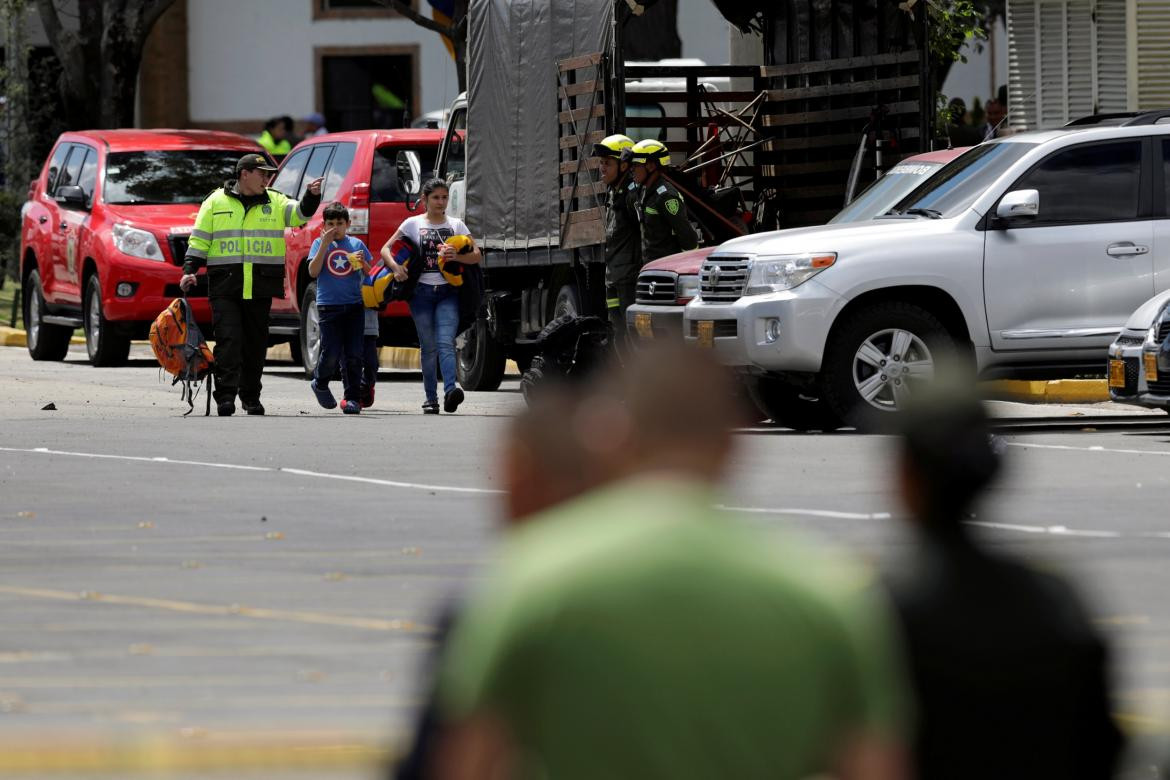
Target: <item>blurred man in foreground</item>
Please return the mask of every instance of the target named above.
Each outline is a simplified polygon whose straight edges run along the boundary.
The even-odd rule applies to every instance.
[[[731,428],[739,421],[726,375],[707,355],[674,347],[640,353],[638,362],[590,398],[558,426],[610,473],[630,476],[544,513],[512,531],[487,586],[459,617],[440,672],[439,707],[448,726],[432,775],[444,778],[522,777],[589,778],[804,778],[829,771],[842,780],[901,778],[899,683],[881,606],[866,590],[864,576],[836,559],[792,542],[776,550],[714,509],[732,449]],[[614,431],[629,431],[620,450],[609,444]]]
[[[1110,718],[1106,648],[1077,596],[1061,578],[984,549],[970,534],[962,519],[980,493],[992,482],[1000,465],[982,405],[953,383],[908,411],[899,447],[899,486],[912,525],[922,541],[916,562],[899,568],[890,585],[903,627],[917,701],[916,776],[928,780],[1034,780],[1044,778],[1103,780],[1110,778],[1121,746],[1120,734]]]

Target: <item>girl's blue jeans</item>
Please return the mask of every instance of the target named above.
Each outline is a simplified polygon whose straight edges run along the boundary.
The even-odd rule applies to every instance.
[[[455,340],[459,317],[458,291],[448,284],[434,286],[419,282],[409,303],[411,314],[416,327],[421,349],[421,363],[426,401],[437,401],[437,369],[442,374],[445,394],[454,389],[456,381],[456,367]]]

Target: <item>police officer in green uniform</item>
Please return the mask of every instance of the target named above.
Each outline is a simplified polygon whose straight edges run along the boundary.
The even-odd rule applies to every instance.
[[[606,298],[609,317],[618,342],[623,342],[626,331],[625,311],[634,301],[637,277],[641,264],[641,238],[635,207],[639,187],[631,180],[630,163],[621,160],[622,152],[634,145],[632,139],[619,133],[607,137],[593,146],[593,156],[599,158],[602,179],[607,187],[605,231]]]
[[[641,248],[643,263],[665,256],[696,248],[698,244],[698,236],[689,221],[685,202],[676,189],[661,173],[663,167],[669,164],[669,153],[665,145],[656,140],[642,140],[623,153],[623,158],[632,163],[632,178],[640,187],[640,194],[635,203],[642,234]]]
[[[260,404],[261,377],[268,344],[268,324],[272,298],[284,296],[285,258],[284,228],[304,225],[320,205],[322,179],[312,180],[300,202],[266,186],[275,168],[260,154],[246,154],[236,164],[236,177],[207,197],[201,206],[187,248],[180,285],[185,292],[195,286],[197,270],[207,267],[209,302],[213,313],[215,398],[219,416],[234,414],[237,392],[247,415],[264,415],[264,407]]]

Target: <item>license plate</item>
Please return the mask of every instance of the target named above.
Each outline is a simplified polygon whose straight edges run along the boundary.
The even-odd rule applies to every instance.
[[[700,347],[713,348],[714,328],[714,321],[697,321],[697,328],[698,344]]]
[[[636,331],[641,338],[651,340],[654,338],[652,327],[652,315],[648,313],[636,313],[634,316],[634,322]]]
[[[1145,379],[1149,382],[1154,382],[1158,380],[1157,357],[1155,353],[1143,353],[1143,359]]]
[[[1109,362],[1109,386],[1116,388],[1125,388],[1125,366],[1123,360],[1111,359]]]

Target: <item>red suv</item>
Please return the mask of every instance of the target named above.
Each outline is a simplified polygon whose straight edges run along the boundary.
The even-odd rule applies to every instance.
[[[255,142],[240,135],[220,132],[168,130],[102,130],[64,133],[59,138],[39,177],[30,184],[28,200],[22,208],[21,277],[25,293],[23,314],[29,352],[35,360],[59,360],[65,357],[74,328],[84,327],[90,362],[101,367],[126,362],[131,338],[145,338],[151,322],[179,291],[178,283],[187,242],[202,199],[233,175],[236,160],[245,153],[261,151]],[[192,301],[199,322],[210,324],[209,304],[204,300]],[[206,296],[206,282],[202,280],[192,295]]]
[[[284,159],[270,187],[299,200],[310,182],[323,176],[322,206],[306,226],[286,229],[286,298],[273,300],[271,332],[277,337],[289,335],[294,358],[305,365],[306,374],[311,375],[319,355],[320,346],[314,282],[307,273],[309,248],[321,231],[323,206],[335,200],[347,205],[351,218],[350,234],[366,242],[374,256],[405,219],[419,212],[410,209],[412,199],[403,183],[430,175],[444,131],[429,129],[342,131],[306,139]],[[381,316],[380,344],[394,346],[416,345],[417,338],[406,304],[398,301],[388,306]]]

